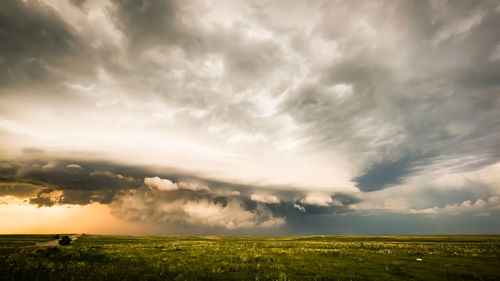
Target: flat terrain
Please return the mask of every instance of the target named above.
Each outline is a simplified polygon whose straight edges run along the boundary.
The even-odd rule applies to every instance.
[[[56,238],[56,240],[47,241],[39,243],[36,243],[35,246],[48,247],[50,247],[59,246],[59,242]],[[72,241],[76,240],[77,239],[81,236],[80,234],[76,234],[74,235],[68,235]]]
[[[113,236],[83,235],[70,246],[52,247],[40,247],[32,242],[39,237],[30,235],[23,237],[30,242],[12,244],[4,241],[12,241],[12,236],[0,236],[0,280],[7,280],[500,280],[500,236],[390,236],[386,237],[332,236],[289,237],[161,236]],[[40,235],[40,239],[50,240],[52,236]]]
[[[11,247],[17,247],[22,246],[33,245],[37,243],[40,243],[50,241],[55,239],[53,234],[45,235],[29,235],[18,234],[14,235],[0,235],[0,248]]]

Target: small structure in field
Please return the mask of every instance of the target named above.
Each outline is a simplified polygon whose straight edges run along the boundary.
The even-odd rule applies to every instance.
[[[416,261],[419,262],[423,262],[423,259],[421,258],[417,258]]]
[[[70,245],[71,243],[71,238],[69,236],[65,235],[64,236],[63,235],[59,241],[58,240],[59,245]]]

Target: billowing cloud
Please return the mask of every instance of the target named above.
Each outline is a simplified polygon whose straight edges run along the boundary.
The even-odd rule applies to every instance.
[[[82,50],[82,45],[80,39],[55,10],[43,2],[35,1],[22,1],[8,0],[3,2],[0,8],[0,17],[7,26],[3,28],[0,39],[4,44],[0,47],[2,70],[0,83],[4,86],[11,84],[43,82],[45,79],[64,76],[53,68],[64,65],[65,60],[73,60]]]
[[[293,206],[295,208],[302,212],[306,212],[306,211],[305,207],[304,207],[300,205],[295,203]]]
[[[413,214],[435,214],[442,213],[457,214],[465,212],[473,212],[480,216],[485,216],[489,215],[488,211],[500,209],[500,202],[498,196],[492,196],[486,200],[479,199],[474,202],[470,200],[466,200],[461,203],[451,204],[445,206],[441,208],[439,207],[435,207],[423,209],[409,209],[406,213]]]
[[[145,178],[144,179],[144,183],[148,186],[157,188],[160,190],[174,190],[178,189],[178,188],[177,184],[172,183],[170,180],[166,179],[162,179],[158,177],[147,177]]]
[[[492,12],[496,5],[488,1],[478,1],[474,7],[460,3],[435,4],[438,2],[412,1],[392,5],[384,1],[376,1],[374,5],[383,10],[389,8],[393,16],[388,17],[375,11],[369,2],[361,2],[356,5],[343,3],[335,5],[344,7],[351,12],[345,14],[342,9],[332,9],[332,14],[323,18],[324,22],[317,26],[317,32],[325,35],[328,41],[334,43],[338,57],[328,61],[315,72],[309,80],[292,91],[285,100],[283,111],[290,113],[298,122],[310,128],[309,134],[317,145],[335,148],[340,146],[361,157],[358,175],[352,179],[361,191],[373,191],[400,184],[415,174],[421,172],[432,165],[468,170],[486,166],[498,161],[498,151],[495,144],[499,137],[491,121],[500,119],[488,104],[498,104],[498,97],[491,92],[495,85],[487,83],[474,85],[462,79],[472,76],[463,73],[480,69],[489,69],[498,63],[488,59],[484,52],[491,53],[498,43],[498,35],[488,39],[484,38],[499,20],[498,12]],[[335,88],[339,85],[349,85],[349,94],[338,94]],[[352,20],[362,15],[363,21]],[[400,25],[391,24],[396,18]],[[334,26],[343,26],[341,31]],[[395,42],[404,42],[403,46]]]
[[[308,194],[305,198],[301,200],[301,203],[310,205],[323,206],[328,206],[331,204],[339,204],[339,202],[335,201],[335,203],[329,194],[325,194],[311,193],[312,194]]]
[[[164,179],[157,177],[144,177],[144,183],[148,186],[152,188],[156,188],[163,191],[181,189],[197,191],[209,191],[210,189],[209,187],[201,183],[197,182],[188,182],[182,181],[174,183],[168,179]]]
[[[279,198],[273,195],[257,193],[258,194],[253,194],[250,196],[251,200],[264,203],[278,203],[280,202]]]
[[[186,197],[173,200],[166,200],[159,198],[154,198],[150,201],[139,192],[135,194],[118,196],[117,200],[111,204],[112,212],[117,216],[131,220],[150,221],[157,223],[165,222],[169,222],[202,226],[207,227],[223,227],[229,229],[264,227],[279,226],[285,223],[284,217],[275,217],[271,212],[261,205],[254,209],[247,209],[245,205],[240,201],[234,198],[225,199],[219,202],[216,197],[210,200],[208,195],[203,198],[192,198]]]
[[[49,207],[57,205],[85,205],[96,203],[108,205],[113,215],[122,220],[155,225],[163,223],[184,226],[196,226],[200,228],[220,228],[228,230],[249,229],[267,229],[278,228],[286,225],[288,216],[294,217],[306,211],[303,207],[297,209],[297,199],[303,198],[301,202],[311,209],[310,215],[332,213],[333,214],[348,212],[352,197],[344,195],[345,205],[330,197],[326,199],[317,195],[306,195],[300,190],[292,192],[276,187],[242,185],[217,181],[192,174],[180,173],[178,171],[165,169],[161,172],[152,167],[136,167],[107,162],[96,162],[81,160],[66,160],[44,154],[42,160],[38,154],[34,154],[33,158],[28,157],[17,161],[3,162],[4,169],[0,170],[0,176],[6,180],[1,189],[3,196],[14,196],[27,199],[30,203],[40,207]]]

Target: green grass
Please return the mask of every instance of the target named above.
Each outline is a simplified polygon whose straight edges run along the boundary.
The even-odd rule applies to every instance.
[[[18,234],[13,234],[15,235],[0,235],[0,248],[11,247],[17,247],[22,246],[33,245],[37,243],[55,240],[54,236],[56,235],[54,234],[40,235]]]
[[[334,236],[320,237],[242,237],[208,236],[197,237],[179,236],[111,236],[84,235],[71,246],[56,248],[20,247],[15,251],[4,252],[0,259],[0,275],[2,280],[500,280],[500,236],[405,236],[383,237]],[[422,258],[424,262],[417,262],[416,258]],[[4,238],[0,235],[0,246]]]

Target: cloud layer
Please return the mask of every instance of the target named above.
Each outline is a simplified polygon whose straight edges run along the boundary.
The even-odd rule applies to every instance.
[[[67,160],[46,155],[42,158],[29,154],[23,158],[13,161],[3,162],[0,174],[2,180],[1,189],[1,196],[11,196],[28,199],[29,203],[41,207],[49,207],[57,205],[86,205],[96,203],[109,205],[112,214],[119,219],[148,224],[165,223],[171,225],[197,226],[201,231],[205,228],[220,228],[229,230],[242,229],[276,228],[286,223],[287,217],[305,214],[312,215],[323,213],[337,214],[349,212],[349,206],[355,202],[354,197],[339,194],[339,199],[335,199],[335,193],[324,193],[319,197],[312,197],[303,190],[290,191],[277,187],[255,186],[222,182],[165,168],[130,166],[108,162],[99,162],[75,159]],[[293,206],[299,203],[312,210],[296,210]],[[162,176],[150,176],[158,173]]]

